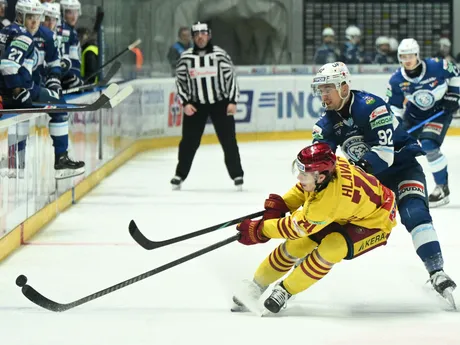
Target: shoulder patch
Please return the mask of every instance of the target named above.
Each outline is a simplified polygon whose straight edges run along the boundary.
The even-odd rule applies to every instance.
[[[33,41],[32,38],[29,37],[24,35],[19,35],[21,36],[16,37],[15,40],[23,42],[27,44],[27,46],[31,45]]]
[[[313,139],[319,140],[324,139],[322,132],[322,128],[317,125],[314,125],[312,131],[312,135]]]
[[[375,98],[374,98],[370,96],[364,96],[365,103],[368,105],[370,105],[374,103],[375,103]]]

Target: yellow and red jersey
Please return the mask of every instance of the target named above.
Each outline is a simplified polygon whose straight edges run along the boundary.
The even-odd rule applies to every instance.
[[[345,158],[337,157],[335,176],[321,192],[305,192],[299,182],[282,197],[291,211],[291,215],[280,219],[272,219],[264,221],[262,233],[268,238],[282,238],[295,239],[317,233],[333,222],[341,224],[351,223],[369,229],[379,229],[386,233],[390,233],[392,228],[396,226],[396,202],[394,193],[389,189],[381,184],[375,177],[352,165]]]

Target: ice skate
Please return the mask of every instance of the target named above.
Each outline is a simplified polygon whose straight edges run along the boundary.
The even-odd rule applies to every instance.
[[[444,184],[446,185],[436,185],[435,189],[434,190],[429,196],[429,206],[430,208],[434,208],[442,206],[447,204],[450,202],[449,197],[450,192],[449,189],[448,184]]]
[[[54,168],[55,170],[55,179],[64,179],[84,174],[85,170],[85,163],[81,161],[74,161],[70,159],[67,152],[56,155]]]
[[[173,190],[179,190],[181,189],[181,185],[183,181],[182,178],[176,175],[176,176],[173,177],[170,182]]]
[[[281,309],[286,307],[287,303],[287,302],[292,295],[284,289],[282,283],[280,283],[275,286],[270,296],[265,300],[264,305],[266,309],[273,313],[278,313]]]
[[[263,312],[263,308],[259,300],[265,289],[261,287],[253,281],[244,280],[238,292],[234,294],[233,300],[236,305],[239,305],[240,309],[244,308],[248,311],[250,311],[259,316],[262,316]]]
[[[236,187],[237,191],[242,191],[243,184],[244,182],[243,177],[236,177],[234,180],[234,184]]]
[[[437,271],[430,276],[430,281],[434,289],[443,297],[449,302],[454,309],[456,309],[456,304],[452,294],[456,287],[455,282],[443,271]]]

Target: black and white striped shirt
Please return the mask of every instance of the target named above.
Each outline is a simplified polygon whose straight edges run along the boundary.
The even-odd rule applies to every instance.
[[[223,49],[217,46],[209,44],[206,50],[201,51],[197,51],[191,48],[183,52],[177,64],[176,71],[176,84],[178,92],[184,106],[189,103],[202,104],[212,104],[219,101],[226,100],[230,103],[237,103],[239,95],[239,90],[233,65],[230,57]]]

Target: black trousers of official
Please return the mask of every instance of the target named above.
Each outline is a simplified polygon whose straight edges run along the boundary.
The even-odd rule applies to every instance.
[[[176,170],[176,175],[185,180],[189,174],[195,154],[200,145],[201,139],[209,115],[210,116],[220,143],[224,151],[225,163],[229,174],[231,178],[242,177],[244,173],[242,167],[236,137],[234,116],[227,116],[227,110],[228,102],[222,101],[212,104],[200,105],[195,105],[197,112],[191,116],[183,115],[182,134],[182,138],[179,147],[178,159],[179,161]]]

